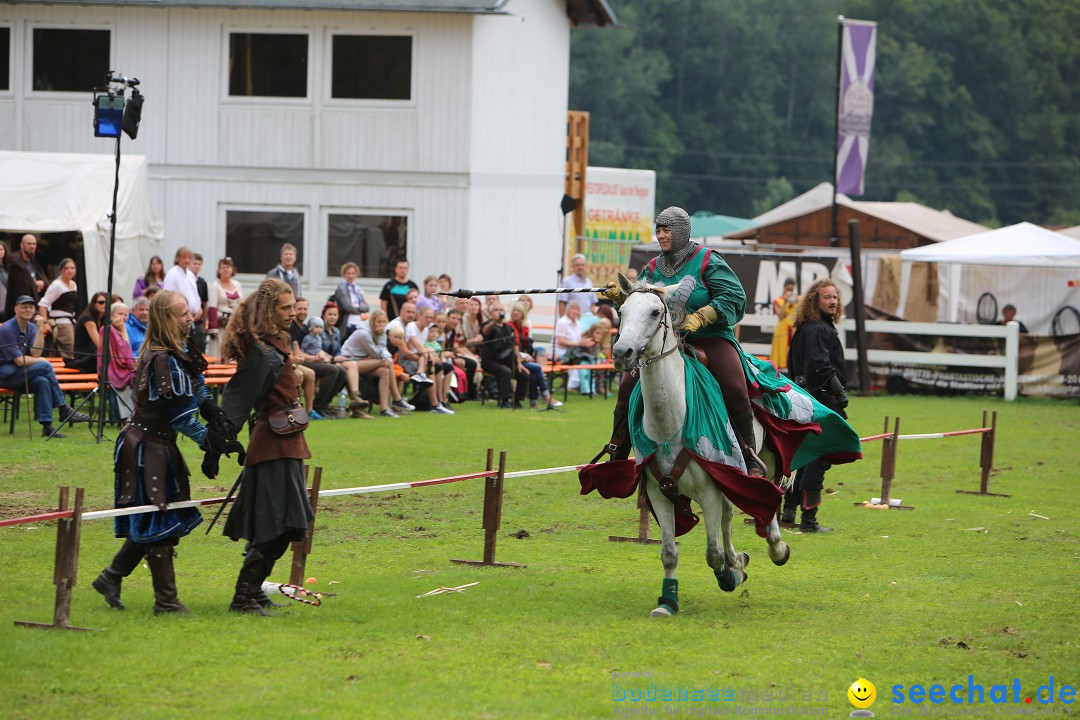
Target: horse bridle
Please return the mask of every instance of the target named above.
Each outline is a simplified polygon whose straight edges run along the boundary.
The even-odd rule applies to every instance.
[[[661,299],[663,311],[657,327],[649,335],[650,339],[655,336],[656,332],[660,327],[664,327],[664,335],[662,339],[660,354],[649,358],[645,358],[643,349],[641,357],[636,365],[629,370],[632,376],[637,376],[641,369],[656,361],[664,358],[678,350],[681,344],[677,337],[671,349],[665,351],[666,343],[668,338],[669,328],[674,333],[670,323],[670,314],[666,303],[657,291],[647,288],[639,288],[630,291],[627,296],[637,293],[650,293]]]

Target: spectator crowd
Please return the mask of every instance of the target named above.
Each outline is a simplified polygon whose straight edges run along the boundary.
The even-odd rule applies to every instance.
[[[533,302],[527,294],[503,304],[502,297],[454,298],[445,294],[454,286],[450,275],[429,275],[419,284],[410,278],[408,259],[398,259],[376,302],[369,302],[359,281],[360,267],[352,260],[341,265],[340,282],[326,299],[304,298],[297,248],[287,243],[280,248],[279,263],[265,274],[289,284],[296,296],[296,316],[290,329],[297,384],[311,419],[394,417],[420,411],[453,416],[453,405],[485,396],[503,409],[523,408],[526,398],[532,408],[558,406],[544,370],[547,349],[534,343],[530,318]],[[36,258],[38,237],[27,233],[13,250],[0,240],[0,387],[26,390],[28,385],[37,398],[37,416],[45,435],[63,436],[52,428],[53,411],[59,407],[61,421],[89,421],[65,404],[50,358],[82,373],[100,373],[104,345],[108,349],[111,419],[118,422],[130,416],[137,359],[146,335],[151,298],[164,289],[185,296],[193,320],[188,345],[214,359],[220,359],[222,334],[245,294],[232,258],[219,258],[210,282],[202,277],[204,257],[185,246],[179,247],[168,269],[161,257],[153,256],[127,298],[98,291],[80,308],[76,260],[65,257],[47,270]],[[594,375],[580,367],[604,362],[609,358],[614,309],[591,292],[559,295],[552,353],[559,362],[580,366],[566,375],[570,391],[594,393]],[[565,287],[591,287],[584,256],[575,255]]]

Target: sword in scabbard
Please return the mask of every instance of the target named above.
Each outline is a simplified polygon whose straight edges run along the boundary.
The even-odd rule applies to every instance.
[[[468,298],[480,295],[508,295],[572,293],[601,292],[606,291],[606,287],[594,287],[590,288],[533,288],[490,290],[476,290],[460,289],[437,294],[459,298]]]
[[[229,491],[225,499],[217,511],[208,527],[207,526],[206,533],[208,535],[220,517],[220,516],[225,508],[232,500],[241,482],[243,474],[243,468]]]

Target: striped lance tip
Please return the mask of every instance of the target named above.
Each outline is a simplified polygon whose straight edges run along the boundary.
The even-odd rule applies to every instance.
[[[452,297],[465,298],[481,295],[511,295],[534,294],[574,293],[597,292],[602,292],[607,289],[603,287],[595,287],[591,288],[533,288],[490,290],[476,290],[460,289],[438,294]]]

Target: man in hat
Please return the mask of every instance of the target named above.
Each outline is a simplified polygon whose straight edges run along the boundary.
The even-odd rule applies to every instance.
[[[36,314],[37,302],[33,296],[24,294],[14,298],[14,317],[0,325],[0,387],[19,390],[28,390],[34,395],[36,416],[44,437],[64,437],[61,433],[53,429],[53,409],[59,408],[61,422],[89,422],[90,418],[67,405],[51,363],[41,356],[43,345],[43,335],[41,330],[46,318]]]

